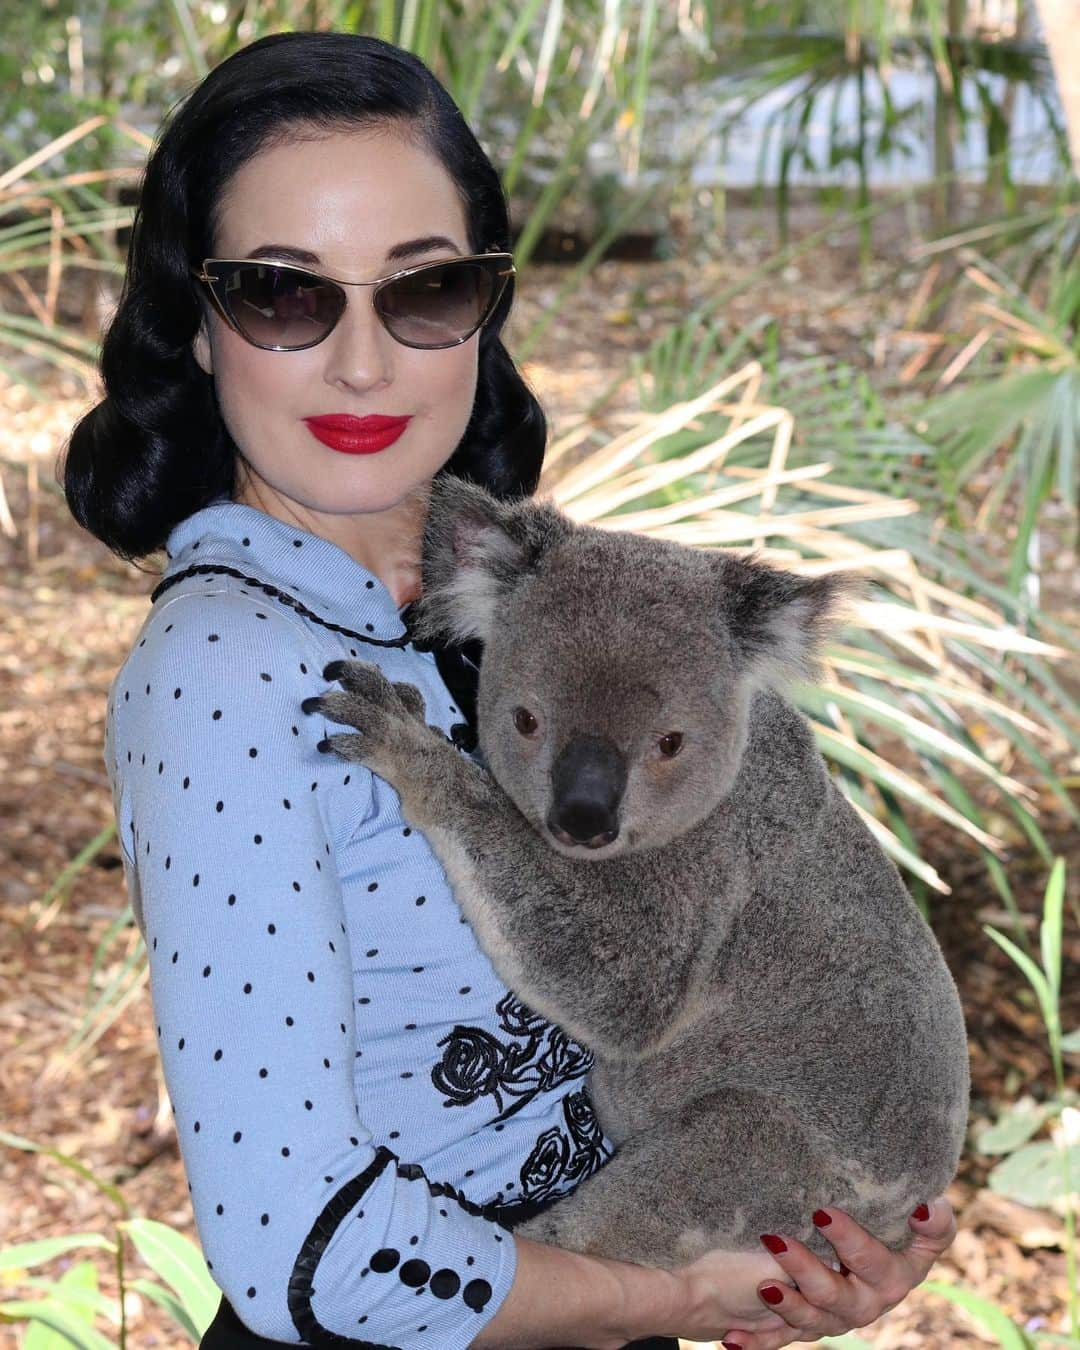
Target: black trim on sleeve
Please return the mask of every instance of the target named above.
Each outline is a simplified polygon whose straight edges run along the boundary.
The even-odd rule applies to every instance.
[[[356,1350],[396,1350],[400,1349],[334,1333],[321,1325],[311,1307],[314,1273],[326,1247],[343,1220],[366,1191],[391,1162],[397,1162],[396,1156],[384,1146],[379,1146],[372,1162],[337,1193],[320,1214],[300,1249],[288,1286],[287,1301],[292,1320],[303,1341],[316,1346],[352,1347]]]
[[[400,1349],[340,1335],[322,1327],[311,1307],[314,1274],[326,1248],[341,1223],[372,1184],[391,1162],[396,1163],[397,1176],[410,1181],[425,1181],[431,1196],[452,1199],[467,1213],[509,1229],[503,1210],[510,1217],[515,1208],[491,1203],[480,1205],[467,1199],[450,1183],[432,1182],[418,1163],[401,1163],[389,1149],[380,1145],[372,1162],[337,1193],[320,1214],[302,1246],[289,1282],[287,1300],[294,1325],[303,1339],[311,1345],[333,1347],[351,1347],[355,1350],[396,1350]],[[395,1252],[393,1265],[398,1264]]]

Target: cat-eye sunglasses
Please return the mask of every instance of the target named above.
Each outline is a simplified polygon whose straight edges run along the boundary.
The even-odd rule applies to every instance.
[[[196,279],[205,284],[220,317],[248,343],[269,351],[299,351],[319,344],[333,331],[347,306],[346,286],[372,286],[375,311],[392,338],[406,346],[419,349],[440,349],[462,344],[489,321],[514,270],[511,253],[496,252],[458,257],[410,267],[370,282],[343,282],[297,266],[258,260],[204,259],[201,269],[191,268]]]

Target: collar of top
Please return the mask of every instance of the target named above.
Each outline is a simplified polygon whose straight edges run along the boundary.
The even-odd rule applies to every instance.
[[[163,583],[195,566],[212,565],[232,569],[283,592],[323,619],[376,639],[393,640],[407,635],[408,605],[399,610],[383,582],[336,544],[283,522],[251,506],[220,498],[189,516],[170,532],[166,545],[167,562]]]

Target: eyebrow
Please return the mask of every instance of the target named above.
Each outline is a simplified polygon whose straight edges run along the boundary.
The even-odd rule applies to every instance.
[[[440,248],[449,248],[459,256],[464,256],[456,244],[446,236],[434,234],[396,244],[387,251],[386,262],[393,262],[405,259]],[[285,260],[311,265],[321,265],[322,261],[316,253],[292,246],[275,244],[264,244],[251,251],[247,256],[253,260],[264,257]]]

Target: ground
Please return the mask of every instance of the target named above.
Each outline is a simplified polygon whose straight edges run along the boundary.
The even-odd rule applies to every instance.
[[[44,903],[46,892],[72,858],[112,819],[102,756],[106,691],[143,616],[155,577],[120,562],[74,525],[53,482],[52,458],[87,398],[60,378],[42,374],[51,397],[34,401],[24,389],[0,383],[0,473],[19,534],[0,537],[0,819],[5,823],[0,851],[0,1088],[4,1129],[75,1157],[120,1191],[131,1212],[161,1220],[196,1238],[157,1057],[146,982],[135,983],[111,1022],[86,1033],[90,1010],[136,947],[134,930],[111,934],[124,900],[119,858],[110,841],[59,898]],[[984,865],[955,835],[928,816],[919,822],[921,849],[952,889],[934,902],[932,921],[963,998],[971,1042],[973,1133],[1024,1092],[1043,1100],[1053,1088],[1053,1075],[1040,1017],[1023,975],[983,933],[983,922],[1004,923]],[[571,298],[525,367],[555,429],[607,389],[632,350],[641,350],[662,325],[766,256],[770,241],[749,216],[727,220],[727,237],[706,262],[606,263]],[[960,1235],[932,1277],[972,1288],[1029,1329],[1062,1330],[1067,1291],[1062,1219],[1006,1203],[984,1186],[991,1160],[969,1147],[949,1196],[959,1216]],[[859,280],[854,238],[839,237],[778,276],[766,276],[730,305],[731,317],[742,322],[766,309],[776,314],[790,349],[831,350],[865,367],[876,337],[898,327],[921,273],[888,288],[880,284],[900,260],[903,237],[884,243],[878,269]],[[106,1194],[46,1157],[2,1147],[0,1154],[0,1246],[61,1234],[111,1230],[120,1210]],[[936,1350],[998,1342],[944,1299],[919,1289],[862,1336],[879,1350]],[[1080,841],[1053,800],[1042,801],[1041,820],[1052,849],[1071,860],[1066,932],[1065,1029],[1080,1025],[1080,984],[1074,979],[1080,947],[1076,924]],[[133,1294],[128,1305],[129,1345],[168,1348],[190,1344],[154,1304]],[[1004,864],[1034,933],[1047,871],[1035,852],[1017,842]],[[508,347],[549,304],[566,271],[545,263],[529,271],[507,339]],[[1047,593],[1060,618],[1077,618],[1064,570]],[[634,287],[643,287],[648,307],[642,318],[627,323],[627,303]],[[113,1271],[105,1253],[93,1252],[105,1288],[113,1288]],[[632,385],[616,388],[610,408],[633,408]],[[35,492],[24,463],[32,455],[41,467]],[[19,1344],[16,1332],[0,1328],[0,1348]],[[133,1253],[134,1273],[148,1274]]]

